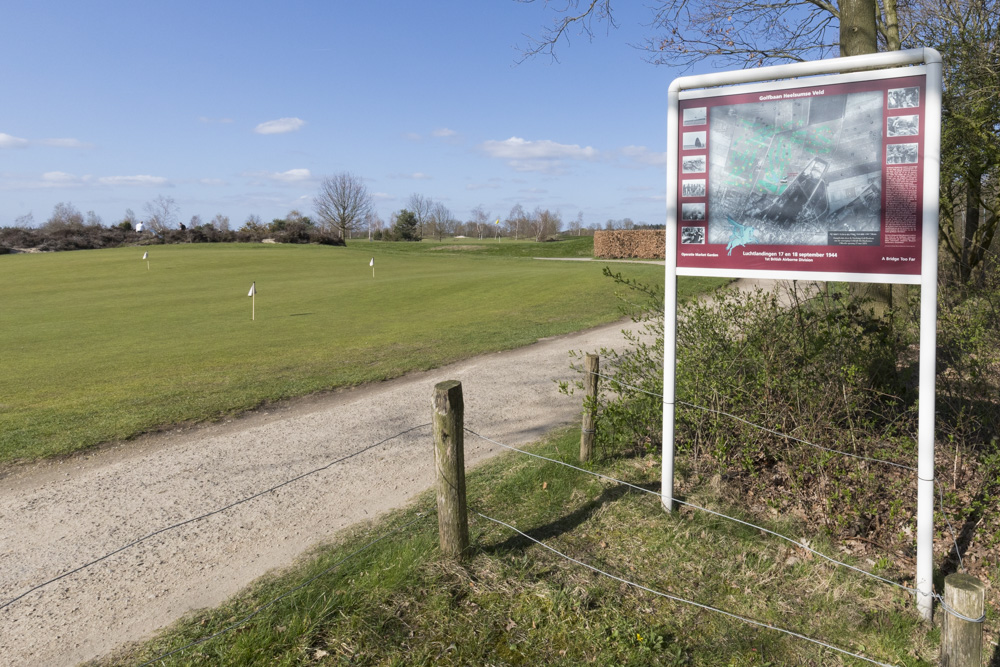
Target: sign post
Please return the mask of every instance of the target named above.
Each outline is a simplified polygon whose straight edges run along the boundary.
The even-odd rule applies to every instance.
[[[935,366],[941,98],[941,57],[934,49],[916,49],[678,78],[668,89],[667,203],[662,502],[669,512],[673,504],[677,275],[914,284],[921,285],[916,589],[918,609],[928,621],[932,612]]]

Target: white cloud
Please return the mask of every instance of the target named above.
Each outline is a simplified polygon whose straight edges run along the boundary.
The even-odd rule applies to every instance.
[[[259,134],[279,134],[293,132],[299,130],[305,125],[305,121],[295,117],[290,118],[282,118],[261,123],[253,131]]]
[[[87,143],[71,138],[52,138],[40,140],[38,143],[42,145],[53,147],[78,149],[87,148],[93,148],[92,144]]]
[[[654,152],[643,146],[633,146],[629,145],[621,149],[621,154],[628,160],[643,166],[648,166],[665,167],[666,163],[666,153]]]
[[[422,138],[420,134],[413,132],[407,132],[402,135],[405,140],[417,142],[421,140]]]
[[[395,199],[392,195],[382,192],[372,192],[371,195],[374,200],[379,201],[391,201]]]
[[[504,141],[488,140],[480,146],[489,156],[507,161],[508,165],[518,171],[556,172],[560,170],[564,160],[589,161],[596,159],[600,153],[591,146],[570,145],[557,143],[550,140],[530,141],[517,137],[512,137]]]
[[[55,185],[68,185],[79,184],[84,180],[72,174],[58,171],[53,171],[51,172],[47,172],[42,175],[42,180],[47,183]]]
[[[306,168],[298,168],[280,172],[248,172],[243,175],[256,179],[262,179],[266,181],[285,183],[296,183],[311,180],[313,177],[310,170]]]
[[[474,191],[488,189],[499,189],[502,187],[501,184],[494,182],[487,183],[468,184],[464,187],[468,191]]]
[[[298,168],[280,172],[272,173],[267,176],[269,179],[282,182],[298,182],[308,180],[312,177],[310,169],[305,168]]]
[[[457,136],[457,132],[448,128],[439,128],[432,131],[432,136],[439,138],[445,138]]]
[[[561,144],[549,140],[533,141],[528,141],[518,137],[512,137],[504,141],[486,141],[483,145],[484,150],[492,156],[505,159],[530,160],[578,159],[585,160],[594,159],[597,155],[597,151],[590,146],[582,148],[578,145],[571,145]]]
[[[390,174],[388,178],[410,180],[431,180],[433,177],[428,174],[421,172],[416,172],[407,174],[400,173]]]
[[[26,147],[29,142],[25,139],[12,136],[4,133],[0,133],[0,149],[7,148],[19,148]]]
[[[152,185],[159,186],[168,184],[168,178],[149,175],[134,175],[132,176],[113,176],[101,177],[97,179],[99,184],[113,186],[148,186]]]

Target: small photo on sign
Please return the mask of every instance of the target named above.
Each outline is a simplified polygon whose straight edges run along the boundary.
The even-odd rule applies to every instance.
[[[706,145],[706,131],[701,131],[699,132],[687,132],[683,133],[683,140],[682,144],[684,150],[693,150],[704,149]]]
[[[914,136],[918,134],[919,130],[919,115],[906,115],[904,116],[891,116],[887,118],[887,137],[910,136]]]
[[[681,231],[681,244],[705,244],[705,228],[698,226],[682,226]]]
[[[694,126],[706,124],[707,118],[707,107],[699,107],[697,108],[689,108],[683,110],[683,126]]]
[[[690,179],[682,181],[682,197],[687,198],[702,198],[706,196],[706,179]]]
[[[908,143],[906,144],[891,144],[887,145],[886,164],[917,164],[919,152],[917,143]]]
[[[887,105],[889,109],[914,108],[920,106],[920,87],[907,87],[905,88],[890,89],[888,92],[888,103]]]
[[[682,172],[686,174],[689,173],[706,173],[706,156],[704,155],[687,156],[682,161]]]
[[[705,220],[706,208],[704,203],[682,203],[681,219],[684,221],[701,221]]]

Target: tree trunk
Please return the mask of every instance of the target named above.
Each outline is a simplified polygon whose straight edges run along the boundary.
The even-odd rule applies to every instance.
[[[878,49],[877,34],[879,10],[876,0],[841,0],[838,4],[840,16],[840,53],[842,57],[876,53]],[[854,297],[870,301],[873,314],[881,319],[890,308],[905,308],[908,300],[908,286],[902,285],[863,283],[852,283],[851,292]],[[891,13],[887,5],[887,25],[894,25],[896,35],[895,46],[898,50],[898,26],[895,15],[895,3],[891,2]]]
[[[841,0],[838,4],[840,15],[840,55],[844,57],[877,52],[877,7],[876,0]]]
[[[963,284],[970,280],[973,268],[979,261],[975,238],[979,230],[981,218],[980,205],[982,191],[981,174],[972,174],[966,185],[965,220],[963,234],[962,253],[960,267],[960,279]]]
[[[885,19],[884,34],[886,42],[886,51],[900,50],[901,46],[901,41],[899,33],[899,21],[896,0],[884,0],[883,5],[884,5]]]

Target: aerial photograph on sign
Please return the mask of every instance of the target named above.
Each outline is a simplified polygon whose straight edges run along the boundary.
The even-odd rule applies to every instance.
[[[734,238],[759,244],[812,246],[879,245],[883,163],[882,146],[886,123],[883,117],[883,94],[880,90],[821,95],[764,95],[749,103],[715,105],[709,109],[708,176],[708,243],[732,245]]]

